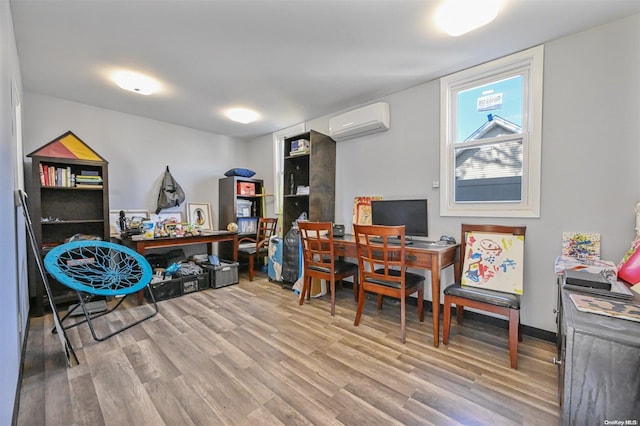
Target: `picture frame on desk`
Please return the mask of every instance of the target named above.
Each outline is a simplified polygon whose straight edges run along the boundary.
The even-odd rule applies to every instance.
[[[145,219],[149,218],[149,210],[109,210],[110,235],[115,237],[121,235],[122,230],[119,225],[120,211],[123,211],[128,224],[135,220],[136,222]]]
[[[188,203],[188,217],[189,223],[198,225],[203,230],[213,230],[212,224],[211,205],[208,203]]]

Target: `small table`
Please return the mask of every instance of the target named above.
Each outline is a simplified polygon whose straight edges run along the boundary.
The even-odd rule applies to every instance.
[[[233,260],[237,262],[238,258],[237,248],[238,244],[238,233],[227,231],[214,231],[210,234],[194,236],[174,237],[134,240],[130,239],[123,240],[123,244],[131,246],[140,254],[144,256],[147,249],[163,247],[180,246],[200,244],[207,244],[207,252],[210,256],[213,252],[213,244],[218,242],[229,241],[233,242]],[[144,297],[144,291],[140,291],[137,295],[138,305],[142,304]]]
[[[414,240],[412,244],[405,246],[406,266],[431,271],[433,324],[434,346],[439,347],[439,336],[440,286],[440,271],[446,267],[454,264],[454,277],[456,282],[460,280],[459,244],[444,244],[437,242],[418,241]],[[357,250],[354,236],[350,235],[346,235],[343,237],[334,237],[334,246],[337,256],[357,258]]]

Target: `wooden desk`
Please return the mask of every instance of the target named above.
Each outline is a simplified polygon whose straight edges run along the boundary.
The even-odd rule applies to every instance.
[[[160,238],[136,240],[127,239],[123,240],[123,244],[131,246],[140,254],[144,256],[147,249],[164,247],[181,246],[199,244],[207,244],[207,252],[209,255],[213,253],[213,244],[224,241],[233,241],[233,260],[238,261],[237,247],[238,245],[238,234],[234,232],[224,231],[214,231],[211,235],[190,236],[171,238]],[[144,291],[140,291],[137,295],[138,305],[142,304],[144,296]]]
[[[454,271],[455,279],[459,280],[460,276],[459,257],[459,244],[445,245],[430,243],[422,241],[415,241],[411,244],[405,246],[406,258],[406,266],[415,268],[429,270],[431,271],[433,324],[434,346],[439,347],[439,335],[440,279],[440,271],[444,268],[454,264]],[[357,250],[355,240],[352,235],[346,235],[343,237],[334,237],[334,247],[337,255],[345,257],[357,258]]]

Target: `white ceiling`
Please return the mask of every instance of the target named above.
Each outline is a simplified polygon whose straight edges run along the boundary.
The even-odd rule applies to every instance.
[[[304,121],[352,107],[431,80],[458,70],[576,32],[640,12],[640,0],[508,0],[498,18],[488,26],[457,38],[450,37],[438,31],[431,18],[440,1],[428,0],[10,0],[23,82],[25,90],[234,137],[251,137],[272,132]],[[121,69],[129,69],[149,74],[161,82],[163,89],[159,94],[144,96],[121,90],[109,80],[110,72]],[[232,106],[252,107],[263,115],[259,121],[246,125],[229,121],[221,111]]]

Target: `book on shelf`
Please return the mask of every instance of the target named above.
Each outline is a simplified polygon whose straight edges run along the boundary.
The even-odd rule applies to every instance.
[[[86,180],[79,176],[76,176],[76,183],[92,184],[96,185],[100,185],[104,182],[101,180]]]
[[[74,186],[77,188],[86,189],[99,189],[103,188],[103,185],[101,184],[88,184],[78,183]]]
[[[72,172],[70,166],[64,167],[58,167],[41,163],[39,164],[40,180],[41,186],[54,187],[73,187],[74,174]]]
[[[44,171],[44,167],[42,163],[39,163],[39,169],[40,181],[41,185],[45,185]]]

